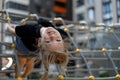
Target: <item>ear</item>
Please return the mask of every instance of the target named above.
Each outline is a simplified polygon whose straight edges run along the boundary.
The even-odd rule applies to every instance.
[[[41,38],[39,38],[37,42],[38,42],[37,46],[40,47],[41,45]]]

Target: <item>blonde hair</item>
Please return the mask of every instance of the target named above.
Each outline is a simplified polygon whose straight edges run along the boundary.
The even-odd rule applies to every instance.
[[[63,72],[65,69],[63,69],[67,66],[68,60],[68,53],[66,52],[58,52],[50,53],[46,51],[45,50],[42,54],[42,62],[44,66],[45,70],[44,74],[42,78],[42,80],[48,80],[48,74],[49,68],[49,64],[54,64],[61,66],[58,68],[61,68]],[[61,65],[59,65],[59,64],[60,64]],[[65,75],[65,74],[64,73],[64,75]]]
[[[46,70],[42,78],[42,80],[48,80],[48,74],[49,68],[49,64],[53,64],[53,63],[57,65],[60,64],[61,65],[60,68],[66,67],[68,62],[68,52],[65,52],[64,49],[64,45],[62,42],[61,45],[57,45],[57,44],[52,46],[52,47],[54,51],[52,53],[48,48],[52,49],[51,48],[51,46],[50,46],[46,48],[45,44],[44,43],[44,39],[42,36],[42,45],[41,47],[42,59],[41,59],[45,69]],[[42,35],[43,37],[44,36],[45,30],[46,30],[46,28],[42,34]],[[56,47],[54,46],[58,46],[61,48],[55,49]]]

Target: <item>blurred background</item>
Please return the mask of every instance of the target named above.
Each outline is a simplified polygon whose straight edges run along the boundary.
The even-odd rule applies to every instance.
[[[33,13],[37,14],[41,16],[52,18],[57,17],[61,17],[65,19],[65,20],[69,20],[76,21],[84,20],[88,22],[93,24],[94,23],[103,23],[107,24],[111,23],[120,22],[120,0],[0,0],[0,8],[2,9],[4,6],[4,9],[8,9],[11,14],[22,15],[22,16],[27,15]],[[20,17],[16,17],[15,20],[18,20],[19,18]]]
[[[120,54],[119,55],[120,45],[120,38],[119,31],[120,29],[119,24],[117,27],[113,27],[113,24],[118,23],[120,22],[120,0],[0,0],[0,10],[7,9],[10,15],[10,18],[14,21],[20,21],[24,18],[30,14],[36,14],[42,17],[52,19],[56,17],[60,17],[69,22],[69,23],[66,24],[81,23],[79,22],[83,21],[80,25],[76,24],[72,25],[72,28],[70,28],[70,33],[72,38],[74,38],[74,42],[76,42],[79,48],[86,50],[99,50],[105,47],[108,49],[112,49],[119,50],[116,52],[109,52],[110,56],[112,56],[113,59],[116,67],[113,67],[110,60],[100,52],[89,52],[89,51],[83,54],[85,56],[90,67],[93,72],[93,75],[100,77],[107,77],[116,75],[114,68],[116,68],[119,73],[120,71],[120,58],[119,60]],[[70,58],[68,66],[67,71],[66,70],[68,76],[79,77],[85,77],[89,74],[87,70],[87,67],[83,59],[81,59],[80,54],[71,53],[72,56],[75,56],[72,58]],[[12,39],[10,39],[9,35],[2,34],[5,30],[5,28],[3,27],[0,27],[1,32],[0,37],[0,41],[12,42]],[[68,49],[69,50],[75,50],[75,48],[73,44],[68,40],[69,46],[67,43]],[[54,72],[56,72],[55,66],[51,65],[51,70],[52,70],[51,74],[59,74]],[[37,72],[33,77],[32,75],[28,78],[32,78],[40,77],[40,76]],[[39,63],[34,67],[36,68],[40,68],[40,63]],[[6,51],[9,49],[5,47],[1,48],[0,48],[3,52],[3,48]],[[36,69],[32,72],[34,72],[38,71],[38,69]],[[100,26],[96,24],[101,23]],[[0,23],[1,26],[4,26],[2,25],[4,24]],[[108,79],[111,80],[115,80],[113,79]],[[114,32],[114,35],[110,35],[113,34]]]

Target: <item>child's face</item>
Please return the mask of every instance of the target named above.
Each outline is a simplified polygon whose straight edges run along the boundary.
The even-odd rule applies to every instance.
[[[55,29],[51,27],[47,27],[49,28],[45,31],[43,38],[43,41],[45,45],[45,48],[51,52],[62,51],[63,51],[63,40],[59,32]]]

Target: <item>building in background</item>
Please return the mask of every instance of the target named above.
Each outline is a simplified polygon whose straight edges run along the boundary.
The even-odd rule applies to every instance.
[[[0,5],[0,11],[2,9],[2,5]],[[1,21],[0,23],[0,32],[1,30]],[[2,0],[0,0],[0,4],[2,4]],[[0,42],[1,40],[1,32],[0,34]]]
[[[89,23],[103,23],[108,24],[120,22],[120,0],[72,0],[73,2],[73,20],[76,21],[84,20],[88,22]]]
[[[53,7],[54,3],[53,0],[30,0],[30,2],[29,9],[30,13],[34,14],[38,14],[39,16],[46,17],[51,17],[49,18],[54,17]]]
[[[67,20],[72,20],[72,0],[54,0],[54,6],[53,10],[54,8],[54,12],[56,16],[57,17],[61,17]]]
[[[2,5],[0,5],[0,11],[2,9]],[[2,0],[0,0],[0,4],[2,4]]]
[[[0,21],[0,32],[1,32],[2,27],[1,28],[2,25]],[[3,5],[0,5],[0,10],[2,10]],[[2,37],[1,39],[2,35],[1,33],[0,34],[0,42],[2,39]],[[0,0],[0,4],[4,3],[2,2],[4,1]],[[1,14],[0,13],[0,15],[1,15]]]
[[[54,18],[55,17],[61,17],[67,20],[72,20],[72,0],[30,0],[30,8],[29,6],[30,13],[34,13],[44,17]]]
[[[10,14],[10,18],[14,21],[19,21],[25,17],[23,16],[27,16],[29,13],[28,6],[29,8],[29,0],[6,0],[5,3],[5,9],[7,9]]]
[[[120,22],[120,0],[97,0],[99,1],[95,0],[30,0],[30,8],[29,6],[30,13],[35,13],[41,16],[46,17],[54,18],[55,17],[61,17],[67,20],[71,20],[78,21],[84,20],[87,21],[87,22],[92,24],[97,23],[103,23],[107,24],[112,23]]]

